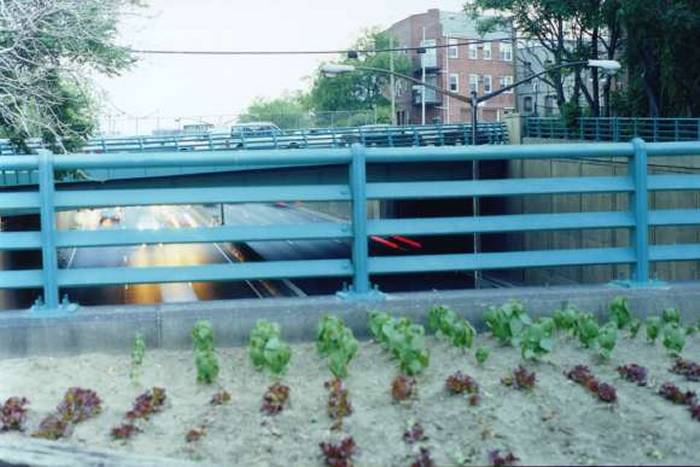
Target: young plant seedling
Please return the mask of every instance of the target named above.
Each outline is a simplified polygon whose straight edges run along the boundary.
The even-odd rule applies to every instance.
[[[433,461],[429,448],[421,446],[419,449],[419,453],[416,456],[413,463],[412,462],[411,467],[434,467],[437,465],[434,460]]]
[[[680,325],[681,318],[679,309],[675,308],[667,308],[662,311],[662,317],[661,315],[662,321],[666,324],[673,324]]]
[[[641,386],[647,386],[647,380],[648,372],[646,368],[641,366],[634,363],[630,363],[630,364],[618,367],[617,370],[621,377],[628,381],[633,382]]]
[[[72,432],[74,425],[97,415],[102,412],[101,400],[95,391],[90,390],[77,387],[72,387],[67,390],[62,400],[56,408],[55,413],[48,416],[42,421],[37,431],[32,434],[33,437],[38,437],[53,440],[69,436]]]
[[[494,450],[489,452],[489,460],[490,464],[494,467],[506,467],[515,466],[519,459],[511,452],[501,455],[500,450]]]
[[[532,324],[532,321],[525,311],[524,306],[518,301],[512,300],[499,307],[490,306],[484,314],[484,319],[493,336],[503,345],[511,345],[515,346],[519,345],[521,335],[526,326]]]
[[[193,341],[195,357],[195,364],[197,371],[197,382],[202,383],[211,384],[218,378],[219,368],[218,360],[215,354],[214,345],[214,334],[212,326],[208,321],[200,320],[195,325],[191,333]]]
[[[318,326],[317,331],[316,345],[318,351],[321,356],[328,357],[329,368],[336,378],[346,378],[348,374],[348,365],[357,353],[359,345],[351,330],[345,326],[341,319],[330,315],[323,317]]]
[[[288,404],[290,390],[288,386],[284,385],[279,382],[277,382],[270,386],[263,397],[263,402],[260,410],[263,411],[270,415],[279,414]]]
[[[454,346],[462,348],[471,348],[474,339],[476,335],[476,329],[465,319],[460,317],[452,310],[447,307],[442,306],[438,306],[431,309],[428,316],[428,327],[431,332],[435,333],[438,338],[448,339]]]
[[[392,382],[391,393],[394,400],[398,402],[405,401],[416,396],[417,392],[417,384],[415,378],[404,375],[398,375]]]
[[[609,322],[601,328],[597,338],[598,352],[606,360],[610,359],[617,342],[617,334],[618,326],[613,322]]]
[[[574,330],[574,334],[580,341],[584,348],[590,348],[595,342],[600,331],[598,323],[595,317],[589,313],[580,313],[577,319]]]
[[[388,322],[392,320],[392,317],[386,312],[373,311],[369,313],[369,328],[372,335],[376,341],[383,344],[384,343],[383,326]]]
[[[659,336],[661,329],[662,321],[660,317],[648,317],[645,323],[645,327],[647,340],[651,343],[655,343],[656,340]]]
[[[353,463],[352,460],[356,447],[354,440],[350,435],[337,443],[323,442],[319,445],[326,465],[330,467],[352,467]]]
[[[404,432],[403,436],[403,440],[408,444],[414,444],[420,442],[425,441],[429,438],[425,434],[424,429],[420,423],[415,422]]]
[[[557,330],[566,332],[573,335],[575,329],[576,321],[580,313],[579,309],[573,305],[566,305],[565,307],[554,311],[553,315],[553,319]]]
[[[536,382],[536,374],[533,372],[528,372],[524,367],[520,366],[510,374],[501,380],[504,385],[521,390],[529,390],[533,389]]]
[[[669,369],[672,372],[684,376],[687,380],[692,381],[700,381],[700,364],[692,361],[683,359],[678,357],[675,361],[673,367]]]
[[[620,296],[614,298],[612,302],[609,305],[608,312],[609,320],[615,324],[618,329],[622,329],[632,322],[632,316],[627,298]]]
[[[131,356],[131,361],[130,378],[132,382],[137,383],[140,377],[143,360],[145,355],[146,345],[142,335],[137,333],[134,338],[132,345]]]
[[[23,431],[27,416],[27,412],[26,405],[30,404],[26,398],[12,397],[8,398],[0,409],[0,431],[9,431],[14,430],[19,431]]]
[[[662,343],[669,353],[669,354],[677,356],[681,353],[685,345],[685,338],[684,331],[676,322],[671,322],[664,326]]]
[[[676,404],[683,405],[687,405],[691,406],[695,404],[696,400],[696,393],[692,391],[681,391],[677,386],[669,382],[663,383],[659,391],[659,395],[668,400]]]
[[[637,335],[640,329],[642,324],[641,320],[635,317],[630,323],[629,336],[634,339]]]
[[[480,365],[482,365],[486,362],[489,357],[490,353],[490,348],[487,346],[480,346],[476,349],[475,356],[475,357],[477,361]]]
[[[349,392],[345,387],[341,379],[337,378],[333,380],[325,382],[324,385],[330,392],[327,407],[328,416],[336,422],[333,425],[332,429],[341,429],[344,418],[352,414],[353,408],[349,400]]]
[[[553,350],[554,344],[553,334],[555,327],[554,321],[550,318],[542,318],[527,326],[522,333],[520,344],[522,358],[528,360],[532,360],[540,358]]]
[[[265,320],[258,320],[255,327],[251,331],[249,345],[249,354],[254,366],[258,369],[266,369],[277,377],[281,376],[285,371],[290,360],[291,356],[291,347],[280,338],[281,331],[278,323],[270,323]]]
[[[584,387],[597,396],[601,401],[609,403],[615,402],[617,399],[616,391],[612,385],[601,382],[595,378],[588,367],[584,365],[576,365],[573,369],[565,373],[568,378]]]
[[[143,430],[134,423],[138,420],[147,420],[153,415],[160,412],[165,407],[165,403],[167,398],[165,388],[154,387],[143,393],[136,398],[132,406],[132,409],[126,412],[125,417],[125,421],[111,430],[111,435],[113,439],[125,440],[130,438]]]
[[[231,394],[227,391],[225,389],[221,389],[213,395],[210,401],[210,405],[215,405],[213,406],[222,405],[228,403],[231,399]]]

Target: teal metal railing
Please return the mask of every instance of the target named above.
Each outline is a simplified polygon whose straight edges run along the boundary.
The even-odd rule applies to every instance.
[[[354,143],[359,143],[369,147],[395,147],[472,144],[471,127],[468,123],[448,125],[385,126],[321,128],[290,130],[276,134],[258,135],[246,135],[242,133],[207,133],[192,135],[162,136],[136,136],[101,138],[90,139],[83,148],[81,152],[89,153],[169,151],[203,151],[241,149],[288,149],[330,147],[346,147]],[[479,126],[479,144],[504,144],[508,142],[508,136],[505,124],[498,122],[481,122]],[[6,140],[0,142],[0,155],[13,155],[18,153],[17,149]],[[30,152],[46,148],[43,143],[31,142],[27,144]]]
[[[648,157],[700,156],[700,142],[650,143],[637,139],[630,143],[567,144],[504,146],[393,148],[368,148],[355,144],[351,148],[260,151],[221,151],[204,158],[197,154],[147,153],[55,156],[47,152],[34,156],[9,156],[0,158],[0,170],[39,170],[38,190],[0,192],[0,203],[8,208],[36,210],[41,216],[40,232],[0,232],[0,250],[42,250],[43,269],[1,271],[0,288],[42,288],[48,310],[58,308],[59,288],[123,284],[328,277],[352,277],[350,297],[361,298],[372,294],[370,277],[374,275],[587,265],[632,264],[631,285],[649,285],[650,262],[700,260],[700,243],[672,245],[652,244],[648,233],[651,226],[699,226],[700,209],[649,210],[650,192],[700,190],[700,174],[649,175]],[[116,206],[181,205],[216,203],[266,203],[291,200],[308,201],[350,201],[353,207],[351,220],[289,225],[216,226],[180,229],[75,231],[56,229],[55,211]],[[352,258],[167,267],[58,268],[56,249],[165,243],[169,244],[313,239],[351,239]],[[78,189],[66,187],[56,190],[55,170],[164,167],[234,166],[253,163],[268,167],[335,164],[347,167],[347,179],[336,184],[227,187],[123,189]],[[630,229],[630,246],[616,247],[405,256],[370,256],[367,245],[369,236],[405,235],[426,236],[592,229]],[[394,219],[367,219],[367,200],[397,200],[617,193],[629,195],[629,205],[623,211],[498,215],[483,217],[453,217]],[[419,170],[413,162],[486,161],[541,159],[591,159],[613,157],[627,159],[628,174],[616,176],[399,182],[395,181],[367,182],[367,168],[375,164],[406,164],[406,170]]]
[[[558,118],[524,117],[524,137],[541,138],[574,139],[589,141],[602,141],[617,142],[628,141],[636,137],[652,142],[700,141],[700,118],[623,118],[619,117],[607,118],[579,118],[574,126],[568,127],[565,122]]]

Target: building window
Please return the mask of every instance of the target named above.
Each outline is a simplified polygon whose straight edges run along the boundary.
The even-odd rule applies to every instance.
[[[499,57],[501,61],[512,61],[512,45],[509,43],[501,42],[499,45]]]
[[[491,43],[483,43],[483,59],[487,60],[491,60],[492,58],[492,50]]]
[[[505,75],[500,77],[500,89],[504,88],[513,84],[513,76],[509,75]],[[509,94],[513,93],[513,89],[509,89],[511,90],[505,91],[505,93]]]
[[[477,59],[478,57],[478,45],[476,44],[471,43],[470,45],[469,43],[469,59]]]
[[[453,92],[459,92],[459,74],[457,73],[451,73],[449,76],[449,90]]]
[[[545,98],[545,115],[548,116],[554,115],[557,107],[557,96],[555,95],[547,95]]]
[[[421,47],[426,47],[426,52],[421,55],[422,66],[429,67],[436,67],[437,65],[436,41],[435,39],[427,39],[421,42]]]
[[[523,100],[523,111],[527,113],[531,113],[533,110],[533,98],[530,96],[525,96]]]
[[[492,92],[492,79],[491,75],[484,75],[483,77],[484,89],[484,93],[488,93]]]
[[[450,38],[449,40],[448,38],[448,57],[454,59],[458,58],[458,45],[457,47],[458,40],[454,38]]]
[[[470,74],[469,77],[469,91],[472,92],[477,92],[478,94],[478,88],[479,76],[475,74]]]

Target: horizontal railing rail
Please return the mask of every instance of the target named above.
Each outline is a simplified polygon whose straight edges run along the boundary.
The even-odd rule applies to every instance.
[[[624,118],[620,117],[602,118],[579,118],[573,126],[567,126],[565,122],[558,118],[524,117],[524,137],[541,138],[574,139],[589,141],[610,141],[614,142],[625,141],[638,137],[650,142],[695,141],[700,140],[700,118]]]
[[[39,170],[39,191],[0,192],[0,203],[9,208],[37,208],[41,214],[39,232],[0,232],[0,250],[42,250],[42,269],[0,271],[0,289],[42,288],[48,310],[59,306],[59,288],[125,284],[342,277],[352,278],[352,289],[348,296],[362,298],[372,294],[370,276],[377,275],[428,272],[623,264],[632,265],[630,283],[642,286],[649,285],[651,262],[700,260],[700,243],[676,245],[654,244],[649,238],[650,227],[700,225],[700,209],[650,210],[648,194],[659,191],[700,190],[700,174],[649,175],[648,157],[700,156],[700,142],[647,143],[637,138],[630,143],[561,144],[522,146],[487,146],[396,148],[367,148],[356,143],[350,148],[266,151],[224,151],[212,155],[218,165],[248,164],[325,165],[329,162],[347,167],[347,180],[335,184],[232,187],[121,189],[55,189],[54,171],[79,168],[160,167],[178,163],[194,167],[213,164],[193,154],[156,153],[55,156],[45,151],[35,156],[11,156],[0,158],[0,170]],[[56,228],[55,214],[58,210],[118,206],[183,205],[214,203],[266,203],[292,200],[315,201],[343,201],[352,203],[352,217],[346,221],[268,225],[232,225],[146,230],[133,229],[69,230]],[[58,249],[133,245],[300,240],[343,239],[352,242],[351,258],[176,266],[59,268]],[[631,232],[629,245],[597,248],[564,249],[397,256],[371,256],[367,248],[370,236],[408,235],[429,236],[591,229],[627,229]],[[520,196],[597,193],[627,193],[630,204],[622,211],[582,212],[547,214],[502,214],[483,217],[459,217],[368,219],[367,200],[390,200]],[[367,181],[367,167],[373,164],[453,161],[602,158],[627,159],[628,173],[617,176],[429,181]]]
[[[85,153],[188,151],[209,151],[239,149],[289,149],[323,147],[346,147],[354,143],[359,143],[369,147],[398,147],[415,146],[472,144],[471,126],[467,124],[432,125],[317,128],[285,131],[278,134],[248,135],[236,132],[167,136],[138,136],[91,138],[80,151]],[[479,127],[479,144],[505,144],[508,139],[506,125],[500,122],[480,122]],[[14,155],[18,150],[8,141],[0,141],[0,155]],[[27,146],[31,152],[41,149],[46,149],[46,145],[39,142],[28,142]]]

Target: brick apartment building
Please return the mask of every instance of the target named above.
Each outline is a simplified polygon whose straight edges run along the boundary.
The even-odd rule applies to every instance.
[[[426,69],[426,82],[466,96],[475,88],[480,96],[513,83],[514,68],[512,42],[508,40],[481,44],[459,45],[426,50],[425,55],[414,51],[408,52],[414,78],[421,79],[423,61]],[[386,32],[392,35],[402,47],[414,47],[456,44],[470,40],[510,38],[513,33],[508,29],[480,36],[477,31],[476,22],[464,13],[448,12],[430,8],[426,13],[412,15],[392,25]],[[469,105],[442,95],[434,91],[426,90],[426,123],[440,122],[445,123],[467,122],[471,119]],[[422,119],[421,87],[399,81],[396,102],[397,124],[420,124]],[[496,97],[482,104],[479,110],[479,118],[485,121],[499,121],[505,112],[515,108],[514,94],[510,92]]]

